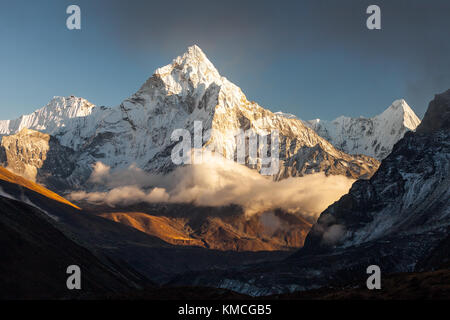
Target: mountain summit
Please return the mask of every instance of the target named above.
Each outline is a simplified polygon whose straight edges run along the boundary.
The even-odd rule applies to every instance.
[[[170,140],[172,132],[177,129],[185,129],[192,133],[194,129],[194,121],[201,121],[204,132],[211,131],[211,136],[203,138],[203,146],[210,148],[230,159],[234,159],[237,146],[235,135],[239,130],[248,131],[258,135],[265,135],[275,130],[279,132],[279,171],[274,175],[275,180],[319,172],[343,175],[354,178],[370,177],[379,166],[376,160],[363,155],[351,156],[339,150],[298,119],[289,119],[282,115],[273,113],[254,102],[248,101],[241,89],[221,75],[198,46],[191,46],[186,52],[155,72],[136,93],[116,107],[95,107],[84,99],[71,97],[54,99],[45,107],[28,116],[23,116],[12,125],[10,121],[0,122],[0,134],[16,134],[24,127],[52,135],[62,148],[71,149],[65,151],[74,169],[70,176],[64,175],[64,181],[69,182],[68,189],[83,187],[90,174],[90,168],[98,161],[114,169],[128,168],[132,164],[148,172],[167,173],[175,168],[170,155],[176,142]],[[22,160],[25,148],[20,150],[11,149],[6,152],[8,158],[1,161],[7,165]],[[259,151],[253,164],[247,152],[245,165],[260,170],[263,155]],[[42,167],[37,169],[37,177],[52,176],[55,172],[42,173]],[[53,167],[56,172],[64,170]]]
[[[186,53],[174,59],[172,63],[155,71],[155,75],[159,76],[165,83],[169,85],[169,88],[173,89],[173,93],[180,93],[179,91],[180,87],[172,87],[175,81],[179,83],[176,78],[178,77],[178,80],[185,79],[192,81],[194,87],[197,87],[201,82],[207,86],[215,81],[220,81],[221,77],[219,73],[212,63],[209,60],[204,53],[198,46],[195,45],[188,48]]]

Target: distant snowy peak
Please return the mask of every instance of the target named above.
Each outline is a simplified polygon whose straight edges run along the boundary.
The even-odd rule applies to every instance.
[[[400,99],[393,102],[391,106],[382,113],[372,118],[352,118],[343,116],[339,117],[332,121],[328,121],[317,119],[304,122],[321,136],[329,141],[337,148],[347,153],[354,154],[364,154],[376,158],[380,160],[386,157],[391,151],[394,144],[402,138],[407,131],[414,131],[421,122],[414,112],[404,100]]]
[[[400,99],[394,101],[390,107],[386,109],[383,113],[379,115],[374,117],[375,118],[381,121],[392,122],[392,120],[402,123],[404,127],[412,131],[414,131],[420,123],[420,120],[411,108],[404,99]]]
[[[431,251],[430,245],[448,237],[450,225],[450,130],[450,91],[436,96],[429,106],[422,123],[434,125],[427,130],[423,130],[423,124],[412,134],[407,135],[396,144],[390,154],[383,160],[377,173],[369,180],[360,180],[354,183],[348,194],[343,197],[324,211],[305,242],[306,248],[336,245],[347,247],[357,245],[385,237],[390,237],[389,245],[391,248],[401,244],[399,240],[403,238],[405,248],[414,248],[415,254],[412,266],[419,260],[418,253],[422,254],[425,259]],[[398,100],[379,117],[393,117],[398,113],[409,114],[411,118],[404,121],[414,120],[413,113],[404,101]],[[338,227],[343,232],[335,239],[337,243],[327,243],[323,240],[327,232]],[[444,126],[434,127],[440,118]],[[393,255],[397,259],[402,255]],[[420,243],[416,247],[414,241]],[[394,241],[391,237],[398,237]]]
[[[50,134],[57,134],[60,128],[68,125],[68,122],[72,119],[81,117],[85,117],[91,114],[95,106],[85,99],[72,96],[66,97],[55,96],[48,104],[32,113],[28,115],[24,115],[14,120],[0,120],[0,135],[13,134],[18,132],[25,128],[41,131]]]

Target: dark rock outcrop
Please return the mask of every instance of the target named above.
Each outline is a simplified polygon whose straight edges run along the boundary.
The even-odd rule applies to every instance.
[[[422,122],[417,129],[416,132],[421,133],[430,133],[434,132],[438,130],[450,130],[450,89],[443,93],[435,96],[434,100],[431,101]]]

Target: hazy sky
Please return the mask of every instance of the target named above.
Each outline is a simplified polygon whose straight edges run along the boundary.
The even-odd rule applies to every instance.
[[[101,1],[97,0],[11,1],[0,0],[0,119],[10,119],[44,106],[54,96],[74,95],[83,97],[98,105],[114,106],[136,91],[154,71],[185,51],[188,45],[198,44],[221,73],[241,88],[248,98],[273,111],[285,111],[306,119],[318,118],[333,119],[339,115],[358,116],[372,116],[381,112],[396,99],[404,97],[421,118],[432,95],[450,89],[450,1],[379,0],[273,1],[254,0],[162,1]],[[69,31],[66,27],[66,7],[74,3],[81,7],[82,30]],[[365,10],[371,3],[381,6],[382,30],[367,30]]]

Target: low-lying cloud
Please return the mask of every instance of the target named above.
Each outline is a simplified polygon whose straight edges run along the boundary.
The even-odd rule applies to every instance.
[[[212,159],[201,164],[180,167],[166,175],[159,175],[149,174],[134,166],[127,169],[111,172],[110,168],[98,162],[91,177],[91,182],[107,187],[110,191],[85,193],[84,191],[72,193],[70,197],[74,201],[83,200],[97,204],[106,204],[111,206],[141,203],[191,203],[201,206],[213,206],[240,205],[247,215],[265,212],[269,210],[282,209],[289,212],[296,212],[310,218],[314,218],[331,204],[348,192],[354,180],[341,176],[326,176],[322,173],[313,174],[302,177],[293,177],[279,181],[274,181],[269,177],[262,176],[255,171],[234,162],[226,160],[219,161]]]

